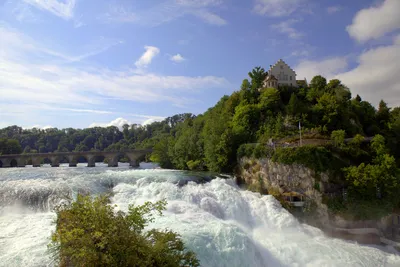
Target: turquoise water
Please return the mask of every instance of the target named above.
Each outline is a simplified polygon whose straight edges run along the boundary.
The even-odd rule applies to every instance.
[[[78,192],[97,194],[108,192],[114,192],[112,200],[118,209],[126,210],[129,204],[140,204],[146,201],[154,201],[165,198],[168,202],[167,209],[163,217],[158,218],[149,228],[168,228],[180,233],[188,247],[196,252],[203,266],[342,266],[400,266],[400,257],[378,248],[360,245],[356,243],[326,237],[320,230],[300,223],[273,198],[242,190],[236,186],[234,179],[222,179],[212,174],[208,174],[156,169],[151,165],[142,164],[140,169],[131,169],[124,164],[117,168],[108,168],[104,165],[93,168],[87,168],[82,165],[72,169],[65,165],[58,168],[45,167],[33,168],[0,169],[0,266],[53,266],[46,247],[51,232],[54,228],[52,207],[61,202],[74,197]]]

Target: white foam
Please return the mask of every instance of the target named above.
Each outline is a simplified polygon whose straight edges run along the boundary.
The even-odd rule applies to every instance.
[[[362,246],[355,243],[326,237],[318,229],[301,224],[272,197],[241,190],[235,185],[233,180],[216,179],[208,183],[200,184],[189,182],[184,186],[180,186],[175,183],[184,176],[184,172],[157,170],[108,169],[84,168],[79,169],[63,168],[32,169],[28,168],[24,170],[7,171],[6,177],[1,179],[2,185],[10,190],[15,190],[15,194],[37,194],[51,190],[67,191],[86,190],[95,194],[104,191],[105,184],[113,185],[113,201],[121,210],[127,210],[129,204],[141,204],[147,201],[153,201],[164,199],[168,201],[167,210],[148,228],[172,229],[180,234],[189,248],[195,251],[203,266],[336,266],[400,266],[400,257],[394,254],[390,254],[371,246]],[[0,215],[0,266],[46,266],[51,264],[46,246],[49,242],[49,236],[54,227],[51,222],[55,215],[50,212],[32,212],[24,205],[5,207]]]

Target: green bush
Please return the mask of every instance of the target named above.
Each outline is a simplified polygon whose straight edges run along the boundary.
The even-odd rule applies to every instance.
[[[277,148],[276,152],[273,154],[272,159],[273,161],[289,165],[294,164],[300,164],[317,172],[324,172],[329,170],[334,171],[340,170],[343,166],[343,162],[342,162],[332,155],[332,153],[324,147],[316,146],[300,146],[302,147]]]
[[[101,196],[93,199],[89,196],[78,195],[77,200],[71,204],[58,206],[56,210],[56,230],[52,234],[49,246],[55,261],[60,266],[170,266],[199,266],[199,262],[193,252],[186,250],[179,235],[169,230],[160,231],[158,230],[142,231],[148,224],[154,220],[154,213],[161,214],[167,202],[161,201],[154,203],[147,202],[143,205],[139,206],[130,205],[128,213],[120,211],[116,212],[110,204],[109,197]]]
[[[269,157],[271,156],[273,152],[272,148],[267,147],[267,145],[263,144],[243,144],[238,148],[237,153],[237,157],[240,158],[244,157],[261,158]]]
[[[191,160],[186,163],[186,164],[190,171],[191,170],[203,170],[202,162],[200,160],[196,160],[196,161]]]

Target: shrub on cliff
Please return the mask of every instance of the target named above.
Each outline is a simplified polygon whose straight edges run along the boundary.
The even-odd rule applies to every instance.
[[[278,162],[285,164],[300,164],[313,170],[317,172],[324,172],[329,170],[334,171],[340,170],[343,166],[344,163],[332,155],[330,151],[324,147],[307,145],[306,146],[290,148],[277,148],[272,158],[273,161]]]
[[[51,234],[52,241],[49,246],[55,259],[59,266],[199,266],[199,262],[194,253],[185,249],[184,244],[177,233],[167,230],[161,231],[157,230],[143,231],[146,226],[154,220],[153,213],[160,213],[165,209],[166,201],[161,201],[154,203],[147,202],[140,206],[131,205],[127,214],[121,211],[115,212],[108,197],[102,196],[93,199],[89,196],[78,195],[77,200],[69,205],[63,205],[56,208],[57,217],[56,222],[56,230]]]

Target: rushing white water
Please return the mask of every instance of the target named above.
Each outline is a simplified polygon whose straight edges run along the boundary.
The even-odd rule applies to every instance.
[[[126,210],[129,204],[140,204],[146,201],[165,199],[169,202],[163,217],[157,217],[151,228],[169,228],[181,234],[187,246],[197,254],[202,266],[339,266],[400,266],[400,256],[386,252],[381,248],[359,245],[355,243],[326,237],[320,230],[300,223],[290,214],[271,196],[264,196],[239,189],[232,179],[216,178],[209,182],[195,183],[202,180],[199,174],[187,172],[155,169],[144,169],[134,170],[124,166],[114,169],[104,167],[86,168],[80,167],[0,169],[0,266],[52,266],[52,262],[47,252],[50,234],[54,227],[52,223],[55,216],[51,211],[51,207],[68,197],[72,197],[78,192],[88,192],[95,194],[113,191],[113,201],[121,210]]]

